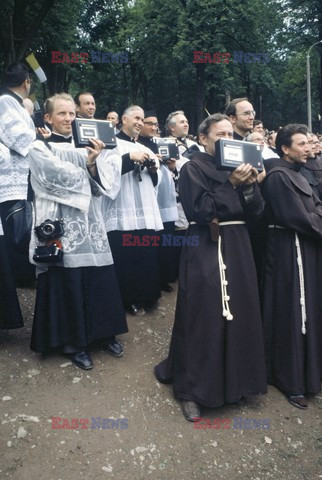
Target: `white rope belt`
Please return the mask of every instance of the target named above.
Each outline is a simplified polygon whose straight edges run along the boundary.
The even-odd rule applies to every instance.
[[[219,226],[232,225],[241,224],[245,224],[245,222],[243,221],[228,221],[224,222],[219,222]],[[191,225],[195,225],[198,223],[196,222],[192,221],[188,223]]]
[[[220,279],[221,287],[222,309],[222,313],[223,317],[225,317],[227,321],[233,320],[233,316],[230,310],[229,302],[230,298],[228,294],[228,281],[226,277],[226,265],[223,257],[221,245],[222,241],[221,236],[219,233],[218,242],[218,256]],[[243,221],[226,221],[224,222],[219,222],[219,226],[238,225],[243,225],[246,223]],[[196,222],[190,222],[190,224],[196,224]]]
[[[295,244],[297,255],[297,261],[299,278],[300,292],[300,303],[301,309],[302,326],[301,328],[303,336],[306,334],[306,322],[307,318],[306,313],[305,285],[304,280],[304,274],[302,258],[300,244],[298,236],[296,232],[294,232],[295,236]],[[268,228],[277,229],[284,229],[286,228],[278,225],[268,225]]]
[[[219,267],[221,286],[222,308],[222,313],[223,317],[225,317],[227,321],[233,320],[233,316],[230,310],[229,302],[230,298],[228,294],[228,281],[226,277],[226,265],[223,257],[221,245],[222,242],[221,235],[219,235],[218,242],[218,255]],[[246,223],[243,221],[227,221],[225,222],[219,222],[219,226],[234,225],[241,225]]]
[[[271,229],[285,229],[285,227],[278,225],[268,225],[268,228]]]
[[[297,233],[295,233],[295,244],[297,252],[297,261],[299,273],[300,293],[301,317],[302,315],[302,334],[305,335],[306,333],[306,311],[305,292],[304,275],[302,258],[300,244],[299,239]]]

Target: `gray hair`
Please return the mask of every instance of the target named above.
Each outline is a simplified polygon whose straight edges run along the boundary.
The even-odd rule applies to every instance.
[[[248,142],[252,142],[255,135],[257,135],[259,133],[262,137],[264,141],[264,136],[259,132],[252,132],[246,136],[246,141]]]
[[[142,107],[141,107],[137,105],[132,105],[128,107],[124,110],[124,111],[122,116],[129,115],[134,111],[137,110],[141,110],[143,111]]]
[[[165,123],[165,127],[168,133],[172,133],[171,132],[169,128],[170,125],[175,125],[176,123],[176,121],[174,117],[180,114],[185,115],[184,111],[180,110],[173,112],[169,114],[167,118]]]

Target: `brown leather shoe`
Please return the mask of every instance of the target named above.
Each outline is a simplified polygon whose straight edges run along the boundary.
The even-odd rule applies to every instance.
[[[201,414],[198,404],[192,401],[187,401],[183,400],[181,403],[183,412],[184,415],[187,420],[193,422],[196,420],[194,419],[200,418]]]
[[[296,395],[298,396],[292,395],[288,395],[287,398],[290,403],[294,406],[301,409],[307,409],[308,407],[308,403],[306,397],[303,395]]]

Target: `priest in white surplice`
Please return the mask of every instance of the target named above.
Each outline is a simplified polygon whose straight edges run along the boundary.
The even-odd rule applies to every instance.
[[[7,227],[6,218],[9,210],[16,202],[27,198],[29,164],[28,155],[28,148],[35,139],[35,128],[28,112],[23,106],[23,99],[27,98],[30,92],[31,82],[28,69],[22,63],[14,63],[7,68],[4,77],[4,87],[1,92],[0,101],[0,142],[10,149],[10,162],[0,164],[0,212],[9,261],[15,280],[21,284],[34,279],[34,270],[29,264],[27,254],[23,255],[14,250],[11,233]]]
[[[103,198],[105,223],[110,242],[121,292],[126,309],[135,315],[145,314],[145,309],[154,306],[161,294],[160,289],[157,248],[151,244],[144,246],[124,246],[124,235],[132,235],[141,240],[144,235],[148,240],[162,229],[163,225],[157,200],[157,186],[161,176],[158,159],[151,150],[135,141],[143,127],[144,112],[139,106],[132,106],[126,109],[122,117],[122,129],[117,136],[117,148],[105,153],[107,163],[118,157],[121,157],[123,166],[121,185],[121,189],[115,200]],[[154,159],[156,166],[142,168],[142,162],[148,159]],[[141,163],[135,167],[133,162]]]
[[[123,352],[121,345],[115,339],[115,335],[127,332],[127,327],[124,310],[113,265],[113,261],[102,214],[102,197],[108,196],[114,199],[120,189],[121,161],[119,156],[108,163],[97,157],[100,143],[94,142],[96,152],[92,149],[89,154],[83,149],[76,149],[68,141],[71,131],[71,123],[76,114],[73,98],[66,94],[57,94],[46,101],[46,121],[52,125],[53,134],[47,146],[44,142],[36,141],[30,150],[30,161],[31,181],[35,194],[35,225],[39,226],[47,219],[62,219],[64,226],[64,233],[59,239],[62,245],[63,256],[61,261],[55,264],[37,263],[37,295],[31,343],[31,348],[38,352],[46,352],[56,349],[69,355],[75,365],[86,370],[92,368],[93,364],[88,349],[95,343],[102,345],[110,355],[121,356]],[[33,234],[30,246],[30,258],[32,262],[35,247],[44,244]]]

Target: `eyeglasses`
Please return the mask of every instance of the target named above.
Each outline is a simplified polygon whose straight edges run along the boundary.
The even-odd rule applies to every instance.
[[[143,123],[149,126],[159,127],[159,126],[158,122],[144,121]]]
[[[254,110],[252,111],[246,111],[242,113],[238,114],[235,115],[238,116],[238,115],[246,117],[253,116],[255,117],[256,116],[256,112]]]

